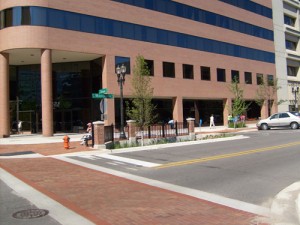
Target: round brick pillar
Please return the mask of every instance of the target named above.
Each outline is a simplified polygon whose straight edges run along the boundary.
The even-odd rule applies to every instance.
[[[9,55],[5,53],[1,53],[0,56],[0,138],[7,137],[11,136],[10,135],[10,122],[9,101]]]
[[[41,93],[42,99],[42,130],[43,136],[53,136],[54,131],[53,130],[53,105],[52,84],[52,61],[51,50],[49,49],[44,49],[43,51],[42,49],[41,60],[41,89],[42,95]]]

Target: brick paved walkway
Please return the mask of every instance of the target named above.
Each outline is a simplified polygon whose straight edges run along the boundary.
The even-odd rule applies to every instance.
[[[70,145],[70,149],[64,149],[63,144],[63,142],[59,143],[43,144],[28,144],[24,145],[20,144],[14,145],[0,145],[0,154],[11,153],[25,151],[32,151],[46,156],[51,155],[62,154],[76,152],[93,150],[92,148],[81,145],[80,146],[80,142],[71,142]]]
[[[0,166],[18,178],[60,203],[97,224],[103,225],[107,224],[116,225],[226,225],[264,225],[258,221],[262,220],[255,215],[184,195],[150,186],[111,175],[89,169],[51,158],[36,158],[34,159],[0,159]],[[49,144],[18,146],[0,146],[0,153],[27,150],[32,150],[47,155],[64,153],[70,151],[88,150],[88,148],[81,146],[77,142],[73,150],[64,150],[61,143],[57,144]]]

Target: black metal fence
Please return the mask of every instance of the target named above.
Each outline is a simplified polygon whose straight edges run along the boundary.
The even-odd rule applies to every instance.
[[[114,129],[114,125],[112,124],[108,126],[104,126],[104,141],[107,142],[114,141],[114,132],[115,134]]]
[[[163,138],[181,136],[188,135],[189,133],[188,128],[188,124],[186,123],[180,122],[176,122],[173,124],[157,124],[146,127],[142,129],[141,129],[137,127],[136,130],[136,137],[138,138],[142,138],[146,139],[157,138]],[[119,137],[120,131],[119,126],[110,125],[111,128],[106,128],[109,126],[105,126],[105,142],[108,140],[108,141],[112,141],[115,139],[119,139]],[[124,128],[127,139],[128,137],[128,128],[126,125]],[[113,134],[112,139],[111,137],[111,131]],[[106,138],[107,135],[108,138]]]
[[[158,124],[150,126],[144,128],[143,131],[141,129],[137,129],[137,136],[140,137],[147,138],[151,139],[152,138],[162,138],[180,136],[187,135],[189,134],[187,124],[185,123],[179,122],[175,122],[175,124]]]

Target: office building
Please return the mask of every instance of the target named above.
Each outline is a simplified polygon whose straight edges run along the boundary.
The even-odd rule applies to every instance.
[[[99,99],[92,99],[92,93],[98,93],[99,89],[107,88],[109,94],[113,94],[114,98],[106,100],[105,124],[119,123],[120,119],[119,105],[120,91],[117,81],[116,66],[124,64],[127,68],[126,81],[124,85],[124,99],[130,99],[132,92],[130,82],[136,56],[141,55],[145,58],[151,73],[152,85],[154,89],[154,102],[157,106],[160,122],[171,118],[182,123],[188,117],[194,117],[197,123],[201,118],[204,125],[208,123],[210,115],[214,113],[216,124],[226,124],[233,97],[229,89],[232,80],[237,80],[244,91],[244,97],[250,105],[246,115],[249,120],[267,116],[272,111],[276,111],[275,96],[267,100],[273,104],[269,108],[267,104],[259,105],[255,102],[258,86],[264,81],[271,83],[276,78],[274,38],[271,1],[250,0],[176,0],[103,0],[99,1],[59,0],[0,0],[0,137],[9,136],[13,121],[24,120],[23,127],[36,133],[42,130],[43,136],[51,136],[55,132],[73,131],[91,121],[100,120]]]
[[[299,98],[300,75],[299,74],[300,57],[299,50],[299,41],[300,33],[299,16],[300,2],[297,0],[285,0],[279,1],[273,0],[274,29],[275,50],[276,60],[276,74],[278,81],[279,86],[278,93],[278,99],[280,103],[278,106],[278,111],[293,111],[298,110]]]

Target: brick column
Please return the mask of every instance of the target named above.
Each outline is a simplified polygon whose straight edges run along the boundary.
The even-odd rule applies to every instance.
[[[231,115],[232,105],[232,99],[230,98],[226,98],[228,99],[224,99],[223,102],[223,116],[224,126],[228,126],[228,117],[230,113]]]
[[[107,89],[108,87],[108,92],[111,93],[115,94],[120,92],[119,88],[117,84],[117,76],[115,73],[115,56],[113,55],[106,55],[102,57],[102,83],[102,88],[106,87]],[[115,123],[115,100],[114,98],[112,99],[106,99],[107,106],[106,111],[107,118],[104,120],[105,124],[105,125],[109,125],[113,123]],[[116,91],[113,90],[116,89]]]
[[[135,120],[130,120],[126,121],[128,125],[128,138],[129,142],[136,142],[136,131]]]
[[[182,96],[178,96],[174,98],[173,99],[173,120],[180,122],[184,121],[183,120],[183,101]]]
[[[264,119],[269,117],[268,112],[268,101],[266,100],[264,100],[264,103],[261,108],[261,119]]]
[[[93,121],[94,129],[94,148],[98,149],[102,149],[105,148],[105,143],[104,126],[104,122],[102,121],[95,121],[94,123]]]
[[[9,55],[5,53],[1,53],[0,56],[0,138],[7,137],[11,136],[10,135],[10,122],[9,101]]]
[[[49,49],[43,49],[41,55],[41,82],[42,110],[42,125],[43,129],[42,130],[43,136],[53,136],[53,106],[52,85],[52,63],[51,50]]]
[[[191,140],[195,140],[195,129],[194,124],[195,118],[188,118],[186,119],[188,123],[188,125],[189,135]]]

